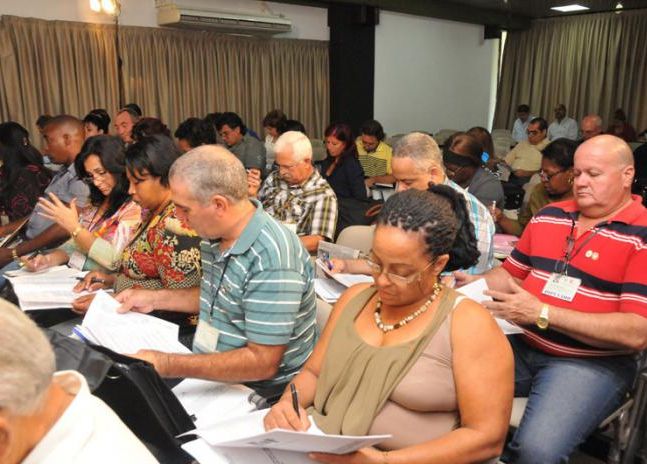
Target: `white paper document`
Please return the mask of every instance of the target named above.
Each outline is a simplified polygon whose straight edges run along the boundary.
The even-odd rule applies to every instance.
[[[219,448],[265,448],[306,453],[311,452],[319,452],[341,454],[349,453],[365,447],[369,447],[381,442],[390,437],[390,435],[354,436],[330,435],[325,434],[319,430],[311,419],[312,426],[307,432],[300,432],[278,429],[264,431],[263,419],[268,410],[261,410],[226,420],[210,426],[192,431],[184,435],[196,434],[210,445]]]
[[[486,301],[492,301],[492,298],[484,293],[488,288],[486,280],[483,278],[474,281],[462,287],[455,289],[460,293],[473,300],[479,303]],[[506,320],[495,317],[495,320],[499,326],[506,335],[520,334],[524,332],[520,327]]]
[[[232,384],[196,379],[186,379],[174,387],[172,390],[187,412],[195,417],[194,421],[197,428],[205,427],[211,424],[254,410],[256,406],[249,401],[249,397],[253,390],[241,384]]]
[[[121,314],[116,311],[120,303],[104,291],[99,291],[93,300],[82,322],[81,331],[89,340],[123,354],[132,354],[141,349],[148,349],[172,353],[190,353],[192,352],[178,341],[179,326],[178,325],[150,315],[132,312]]]
[[[74,293],[73,288],[78,284],[78,279],[87,273],[64,266],[56,266],[39,272],[30,272],[23,269],[5,272],[5,275],[12,285],[18,299],[20,307],[25,311],[34,310],[64,308],[71,308],[74,300],[88,293]]]
[[[200,438],[182,445],[182,448],[201,464],[312,464],[316,462],[309,459],[305,453],[267,449],[251,448],[217,448],[210,446],[207,442]]]
[[[314,278],[314,287],[316,295],[323,300],[328,303],[332,304],[336,302],[342,294],[347,288],[333,279],[325,278]]]

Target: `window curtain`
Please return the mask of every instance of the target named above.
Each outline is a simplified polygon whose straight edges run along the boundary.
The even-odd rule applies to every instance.
[[[270,109],[281,108],[290,118],[302,121],[311,137],[320,137],[329,120],[328,42],[317,41],[243,38],[208,32],[136,27],[119,27],[120,47],[123,64],[124,102],[138,102],[146,115],[161,118],[172,131],[186,118],[196,116],[201,117],[210,112],[234,111],[240,115],[248,126],[262,133],[262,118]],[[89,110],[99,107],[106,108],[112,117],[119,106],[115,46],[115,26],[58,21],[51,21],[3,16],[0,22],[0,119],[20,122],[33,134],[37,133],[34,122],[39,114],[67,113],[83,117]]]
[[[553,110],[558,103],[565,103],[569,116],[579,120],[587,114],[595,113],[603,117],[605,131],[616,108],[623,108],[631,124],[640,132],[647,128],[647,38],[647,10],[594,14],[554,19],[536,20],[528,31],[509,32],[505,47],[493,128],[511,128],[516,115],[516,107],[523,103],[530,104],[532,115],[545,117],[549,122],[554,119]]]

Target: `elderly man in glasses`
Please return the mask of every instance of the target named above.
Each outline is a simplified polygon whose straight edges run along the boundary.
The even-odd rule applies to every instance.
[[[541,118],[534,118],[529,122],[527,131],[528,139],[517,144],[508,154],[505,158],[505,162],[511,171],[509,182],[515,185],[521,186],[528,182],[531,176],[540,170],[541,166],[541,151],[548,145],[549,141],[546,136],[547,132],[547,123],[545,119]]]
[[[524,334],[509,337],[515,356],[515,396],[528,396],[528,404],[520,424],[502,459],[509,463],[566,463],[570,454],[623,400],[634,379],[636,370],[635,354],[647,348],[647,212],[639,197],[631,194],[634,170],[631,148],[616,136],[601,135],[581,144],[575,154],[573,173],[573,199],[547,205],[529,223],[511,255],[503,264],[484,275],[491,290],[486,292],[496,300],[484,304],[494,315],[516,323],[524,329]],[[457,282],[463,284],[478,278],[457,272]]]

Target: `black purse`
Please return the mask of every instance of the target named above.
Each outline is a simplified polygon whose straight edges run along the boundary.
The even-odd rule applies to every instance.
[[[149,363],[122,355],[104,347],[85,344],[50,330],[45,330],[55,351],[58,370],[73,369],[84,375],[93,394],[108,404],[127,426],[147,447],[160,463],[177,464],[193,463],[194,459],[180,447],[182,442],[175,436],[195,428],[192,420],[177,398]]]

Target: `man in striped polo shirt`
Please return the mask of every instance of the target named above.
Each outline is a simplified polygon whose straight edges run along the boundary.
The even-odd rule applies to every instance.
[[[132,310],[145,312],[159,308],[200,314],[193,345],[194,355],[167,354],[153,351],[140,351],[136,356],[151,362],[163,377],[191,377],[222,381],[243,382],[268,399],[278,395],[310,355],[317,337],[315,318],[316,309],[313,282],[314,272],[307,252],[296,235],[265,213],[258,200],[248,200],[246,172],[240,161],[223,147],[205,145],[190,151],[175,162],[169,176],[173,199],[178,213],[203,239],[201,246],[203,276],[200,288],[181,290],[126,290],[118,295],[123,311]]]
[[[647,211],[642,205],[640,197],[631,195],[634,170],[632,153],[628,145],[616,136],[602,135],[584,142],[576,151],[574,163],[574,199],[546,205],[530,222],[513,252],[503,265],[484,274],[495,302],[484,303],[495,315],[523,326],[525,334],[509,337],[515,356],[515,396],[528,396],[528,404],[521,422],[502,459],[509,463],[566,463],[569,455],[623,400],[635,377],[636,366],[634,354],[647,348]],[[479,277],[457,274],[457,282],[465,283]]]

